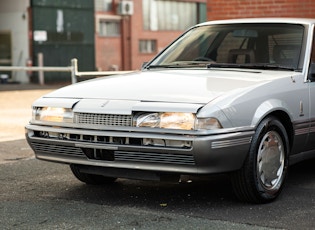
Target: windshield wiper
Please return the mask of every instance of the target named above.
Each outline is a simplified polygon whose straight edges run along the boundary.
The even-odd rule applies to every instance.
[[[273,70],[285,70],[294,71],[298,70],[298,69],[291,66],[287,66],[276,64],[263,64],[261,65],[260,65],[262,69]],[[259,65],[256,67],[259,68]]]
[[[164,68],[178,68],[178,66],[176,65],[149,65],[145,67],[145,69],[149,69]]]
[[[208,69],[213,68],[234,68],[251,69],[255,69],[272,70],[285,70],[294,71],[299,70],[291,66],[286,66],[275,64],[243,64],[225,63],[212,63],[208,65],[207,66]]]
[[[191,68],[201,66],[205,66],[209,69],[214,68],[233,68],[244,69],[248,69],[275,70],[282,70],[295,71],[299,70],[291,66],[286,66],[275,64],[245,64],[225,63],[212,63],[201,61],[183,61],[181,62],[175,62],[170,64],[162,65],[149,65],[144,68],[147,69],[152,69],[167,68],[171,69],[178,68]]]
[[[145,69],[149,69],[164,68],[187,68],[200,67],[200,66],[204,67],[208,66],[210,62],[208,61],[179,61],[175,62],[171,62],[170,64],[162,65],[149,65],[145,67]]]

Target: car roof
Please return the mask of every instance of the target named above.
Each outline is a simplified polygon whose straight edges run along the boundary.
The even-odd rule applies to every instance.
[[[308,18],[241,18],[239,19],[233,19],[219,20],[215,20],[202,23],[201,23],[196,26],[204,25],[223,24],[227,24],[246,23],[279,23],[298,24],[306,24],[310,25],[315,23],[315,17],[314,19]]]

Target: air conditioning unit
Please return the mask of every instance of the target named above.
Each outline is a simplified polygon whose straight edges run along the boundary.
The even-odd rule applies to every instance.
[[[121,1],[118,6],[118,14],[121,15],[132,15],[134,10],[133,1]]]

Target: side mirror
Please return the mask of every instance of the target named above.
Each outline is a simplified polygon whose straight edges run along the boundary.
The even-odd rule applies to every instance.
[[[313,82],[315,81],[315,63],[311,63],[309,68],[308,79]]]
[[[144,70],[146,67],[148,63],[149,62],[143,62],[142,67],[141,65],[141,70]]]

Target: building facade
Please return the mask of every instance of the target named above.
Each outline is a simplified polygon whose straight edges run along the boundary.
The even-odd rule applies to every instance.
[[[131,70],[140,69],[143,63],[153,58],[157,53],[163,49],[173,40],[181,34],[184,30],[197,23],[206,21],[206,0],[188,0],[184,1],[164,0],[95,0],[95,16],[96,34],[95,38],[96,50],[96,64],[98,70]]]
[[[152,58],[191,25],[208,20],[250,17],[294,17],[315,18],[315,1],[311,0],[300,1],[296,0],[231,0],[227,1],[217,0],[58,0],[54,1],[38,0],[0,0],[0,66],[23,66],[31,64],[36,65],[36,51],[46,47],[40,41],[46,37],[42,30],[49,28],[64,36],[63,44],[53,42],[48,45],[55,47],[60,55],[46,55],[44,62],[52,66],[68,66],[71,58],[76,58],[75,54],[71,54],[62,48],[63,45],[69,49],[70,45],[67,41],[69,33],[66,33],[71,21],[68,11],[69,7],[78,8],[83,1],[94,4],[94,12],[87,17],[92,17],[91,28],[75,24],[78,31],[82,29],[82,34],[87,30],[93,34],[93,58],[87,69],[100,70],[133,70],[140,69],[142,64]],[[43,7],[42,3],[53,3],[54,7],[50,6],[54,12],[49,20],[40,20],[34,17],[32,7],[36,1],[37,10]],[[31,80],[28,72],[8,72],[11,81],[25,83]],[[86,55],[79,59],[79,71],[86,63]],[[81,17],[78,9],[78,15],[73,16],[80,20],[88,16]],[[83,45],[87,44],[84,39],[80,36]],[[35,37],[34,30],[39,30],[35,34],[40,36]],[[62,11],[62,7],[68,8]],[[61,60],[58,56],[62,56]]]
[[[29,1],[11,0],[10,1],[0,0],[0,66],[24,66],[30,58],[29,42],[30,40],[28,28],[29,28]],[[6,74],[15,81],[24,83],[29,80],[25,72],[6,72],[1,74]]]

